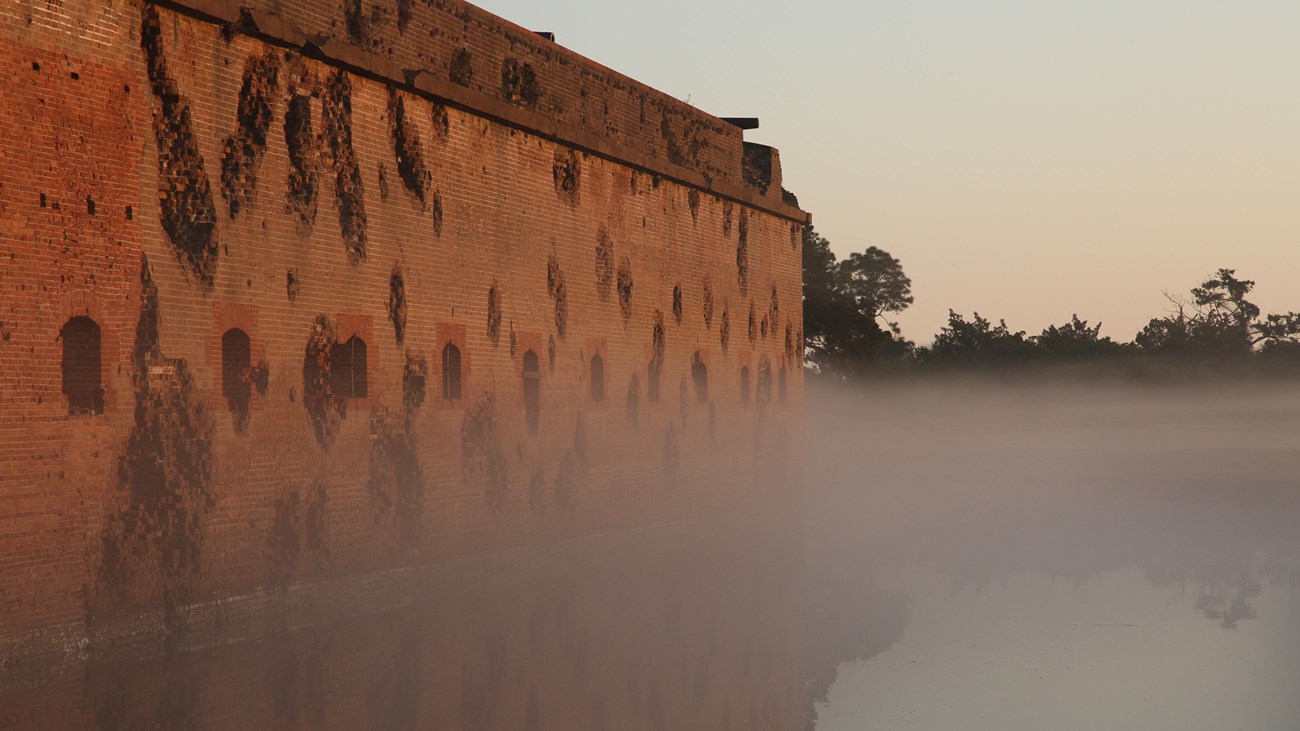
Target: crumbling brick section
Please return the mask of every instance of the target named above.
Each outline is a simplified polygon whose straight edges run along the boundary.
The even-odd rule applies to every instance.
[[[152,119],[158,151],[158,176],[161,223],[179,256],[204,285],[211,287],[215,276],[219,249],[216,233],[216,209],[204,162],[195,138],[189,101],[180,93],[177,83],[169,76],[158,12],[154,6],[146,4],[142,11],[141,46],[144,51],[150,87],[157,103]]]
[[[553,179],[557,196],[573,208],[579,204],[579,184],[581,170],[577,153],[573,150],[561,148],[556,151],[553,167]]]
[[[568,291],[564,273],[560,268],[557,256],[553,255],[548,260],[547,278],[548,292],[554,303],[554,320],[556,331],[562,339],[567,333],[568,312]]]
[[[341,231],[347,254],[352,263],[358,263],[365,258],[367,242],[367,218],[362,177],[352,140],[352,84],[348,74],[340,69],[327,85],[323,102],[323,124],[335,178],[335,195]]]
[[[620,261],[617,274],[617,287],[620,310],[625,321],[631,320],[632,314],[633,279],[630,258],[625,256]]]
[[[509,102],[529,107],[537,107],[541,94],[540,85],[535,71],[531,64],[526,62],[522,63],[513,57],[506,57],[503,62],[502,71],[502,83],[501,92],[504,99]]]
[[[399,268],[395,268],[390,276],[389,287],[388,312],[389,319],[393,326],[397,343],[400,344],[404,342],[407,322],[407,309],[405,279],[403,274]]]
[[[606,228],[602,226],[598,229],[595,250],[595,277],[598,293],[602,299],[608,299],[614,277],[614,245]]]
[[[406,189],[416,197],[423,206],[431,181],[431,175],[426,166],[417,127],[407,118],[405,100],[395,88],[389,87],[388,113],[390,128],[398,172]]]
[[[310,96],[298,94],[290,99],[285,116],[284,132],[288,149],[289,165],[286,199],[288,209],[296,215],[300,223],[309,228],[316,220],[319,185],[318,163],[319,155],[319,143],[313,128],[312,111],[312,101]]]
[[[303,403],[316,438],[321,447],[327,450],[332,447],[339,427],[346,416],[346,402],[335,395],[333,385],[333,375],[331,371],[331,357],[333,349],[339,345],[333,322],[324,315],[318,315],[312,325],[306,345],[302,372],[303,382]]]
[[[124,598],[157,598],[170,625],[175,619],[175,611],[190,601],[190,586],[202,567],[203,518],[213,507],[213,428],[203,397],[185,360],[165,357],[161,352],[159,332],[161,323],[157,293],[147,259],[141,259],[141,300],[132,361],[132,382],[135,394],[134,422],[118,465],[117,494],[102,537],[97,590],[91,604],[108,611]]]
[[[237,129],[234,135],[226,139],[223,150],[221,174],[221,192],[228,205],[230,218],[236,219],[244,206],[253,201],[257,183],[257,170],[265,150],[278,89],[280,65],[279,55],[269,48],[264,54],[249,58],[245,65],[236,116]]]

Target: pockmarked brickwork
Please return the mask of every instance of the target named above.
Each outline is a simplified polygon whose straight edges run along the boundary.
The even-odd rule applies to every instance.
[[[0,525],[0,667],[25,653],[186,627],[192,608],[297,586],[446,561],[719,511],[761,495],[796,490],[802,396],[799,228],[809,220],[783,192],[777,152],[743,141],[741,130],[577,55],[548,40],[459,1],[75,0],[53,3],[18,0],[0,14]]]

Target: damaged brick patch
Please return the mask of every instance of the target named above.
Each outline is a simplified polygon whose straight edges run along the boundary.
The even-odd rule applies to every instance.
[[[403,400],[404,408],[409,412],[414,412],[425,402],[428,377],[428,365],[425,359],[408,350],[403,373]]]
[[[595,252],[595,279],[599,295],[603,299],[608,299],[613,281],[614,275],[614,245],[605,227],[601,226],[598,231]]]
[[[333,348],[339,344],[332,321],[324,315],[318,315],[312,325],[305,350],[303,369],[303,403],[318,443],[326,450],[331,448],[342,420],[346,417],[346,402],[335,396],[330,361]]]
[[[322,104],[324,134],[327,141],[335,179],[335,194],[341,233],[350,263],[356,264],[365,258],[367,242],[367,217],[364,196],[364,186],[352,139],[352,84],[348,74],[341,70],[332,77],[327,86]]]
[[[213,490],[213,425],[197,383],[184,359],[168,358],[160,351],[158,293],[146,258],[141,259],[141,301],[134,345],[132,379],[135,396],[134,423],[118,465],[117,492],[103,533],[96,600],[124,599],[134,589],[136,599],[158,591],[169,627],[177,621],[177,610],[190,601],[189,586],[202,569],[203,518],[216,505]]]
[[[287,144],[289,161],[286,201],[288,210],[296,215],[300,223],[308,227],[313,225],[316,217],[319,182],[318,167],[319,143],[313,128],[311,97],[304,95],[294,95],[289,102],[285,117],[284,132]]]
[[[397,343],[400,344],[404,342],[407,320],[407,307],[404,276],[400,268],[395,268],[390,277],[389,297],[387,307],[389,319],[393,326]]]
[[[729,346],[730,328],[730,323],[729,304],[724,301],[724,307],[721,316],[719,330],[720,343],[723,351],[726,352]]]
[[[675,320],[678,325],[682,324],[683,316],[683,294],[680,284],[674,285],[672,296],[672,312]]]
[[[631,320],[632,312],[632,302],[633,282],[630,258],[625,256],[620,261],[617,274],[617,287],[620,310],[625,321]]]
[[[482,395],[466,413],[462,427],[462,481],[466,486],[482,490],[486,504],[493,512],[503,508],[508,486],[508,474],[506,461],[498,433],[495,398],[491,393]]]
[[[205,286],[211,287],[214,280],[219,250],[216,232],[216,208],[204,161],[197,145],[189,103],[169,74],[163,47],[159,15],[156,7],[146,4],[142,10],[141,38],[151,90],[157,102],[153,116],[153,127],[158,150],[158,177],[161,219],[162,226],[181,259]]]
[[[707,328],[711,328],[713,320],[715,308],[714,295],[711,279],[706,276],[703,283],[702,304],[702,310],[703,318]]]
[[[388,114],[391,136],[399,175],[405,188],[424,205],[432,177],[426,166],[417,128],[413,122],[407,118],[405,100],[402,94],[390,86],[388,94]]]
[[[450,64],[449,77],[452,82],[458,85],[466,87],[470,86],[473,76],[473,72],[472,53],[466,48],[461,48],[454,54]]]
[[[567,286],[564,274],[560,268],[557,256],[553,255],[548,260],[547,276],[548,292],[554,303],[554,320],[556,331],[561,338],[565,337],[567,329]]]
[[[494,281],[489,289],[487,297],[487,334],[495,346],[498,344],[501,329],[502,317],[502,296],[498,284]],[[512,354],[514,349],[513,342],[513,329],[512,332]]]
[[[739,223],[738,228],[739,232],[736,250],[737,280],[741,293],[746,294],[748,289],[750,265],[748,247],[748,214],[746,209],[742,209],[739,216]]]
[[[250,205],[256,195],[257,171],[264,153],[273,115],[273,108],[278,92],[280,65],[280,56],[270,49],[263,54],[249,58],[245,64],[236,115],[237,124],[236,133],[225,140],[221,168],[221,193],[227,203],[230,217],[235,220],[246,205]]]
[[[558,197],[572,207],[577,207],[579,200],[579,184],[581,170],[577,152],[571,149],[560,148],[556,150],[553,166],[553,180],[556,193]]]
[[[508,102],[536,108],[540,98],[540,87],[534,68],[528,63],[521,63],[513,57],[508,57],[503,60],[502,71],[501,93],[504,99]]]

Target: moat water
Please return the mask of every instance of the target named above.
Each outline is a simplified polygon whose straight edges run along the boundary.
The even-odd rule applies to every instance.
[[[1140,729],[1288,731],[1300,730],[1300,388],[1174,389],[946,386],[810,393],[804,512],[789,511],[778,528],[741,521],[707,539],[616,557],[575,553],[575,566],[483,575],[453,582],[385,612],[345,612],[322,623],[279,622],[252,636],[188,651],[166,646],[90,652],[82,662],[36,679],[0,684],[0,728],[99,729],[585,729],[613,731],[927,729]]]
[[[1034,388],[918,388],[814,401],[809,461],[808,555],[813,602],[808,634],[812,728],[824,731],[855,729],[1142,729],[1287,731],[1300,728],[1300,391],[1293,388],[1209,389]]]

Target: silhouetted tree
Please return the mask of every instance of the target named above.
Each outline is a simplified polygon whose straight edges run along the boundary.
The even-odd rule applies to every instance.
[[[920,359],[929,364],[983,366],[1022,363],[1034,358],[1034,344],[1024,331],[1010,331],[1003,319],[996,326],[975,312],[970,321],[950,309],[948,324],[942,328],[931,346],[920,351]]]
[[[1111,338],[1100,336],[1101,323],[1091,326],[1075,314],[1069,323],[1049,326],[1038,336],[1034,338],[1040,357],[1045,360],[1090,359],[1112,357],[1122,354],[1126,349],[1124,345],[1114,342]]]
[[[880,326],[885,313],[902,311],[911,303],[910,282],[896,259],[875,246],[842,262],[837,261],[828,240],[817,233],[812,226],[805,226],[803,238],[804,301],[805,337],[808,360],[820,371],[843,377],[859,376],[877,367],[882,359],[898,360],[911,354],[912,344],[901,337],[895,325],[886,322],[888,330]]]
[[[1219,269],[1214,276],[1192,289],[1190,302],[1171,296],[1175,310],[1164,317],[1153,319],[1135,338],[1135,343],[1144,350],[1156,353],[1189,357],[1197,356],[1244,357],[1262,347],[1275,347],[1300,340],[1300,313],[1270,314],[1261,320],[1261,309],[1247,298],[1255,286],[1255,281],[1238,279],[1233,269]]]

